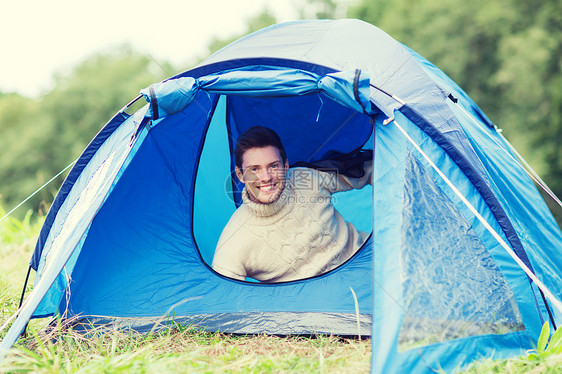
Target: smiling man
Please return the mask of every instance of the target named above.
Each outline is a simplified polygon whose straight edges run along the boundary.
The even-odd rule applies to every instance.
[[[368,237],[367,233],[356,230],[352,223],[346,222],[332,204],[332,193],[363,187],[371,181],[372,165],[370,161],[365,163],[363,176],[359,178],[350,178],[333,171],[329,172],[306,168],[294,168],[290,169],[285,150],[279,137],[273,130],[259,126],[249,129],[239,137],[234,152],[236,177],[245,185],[242,194],[243,203],[234,213],[222,233],[216,248],[212,266],[214,270],[228,277],[241,280],[250,277],[263,282],[276,282],[296,280],[315,276],[331,270],[344,263],[358,250]]]

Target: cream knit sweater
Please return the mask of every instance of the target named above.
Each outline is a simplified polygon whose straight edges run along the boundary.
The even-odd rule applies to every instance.
[[[288,171],[286,185],[278,200],[269,204],[256,203],[250,200],[245,188],[242,193],[243,203],[234,213],[222,233],[216,249],[212,265],[214,270],[228,277],[243,280],[248,276],[263,282],[274,282],[287,281],[305,278],[324,273],[340,265],[350,258],[368,238],[368,234],[357,230],[353,225],[345,220],[332,204],[332,193],[362,188],[371,181],[372,163],[365,163],[365,175],[361,178],[350,178],[334,173],[329,173],[307,168],[295,168]]]

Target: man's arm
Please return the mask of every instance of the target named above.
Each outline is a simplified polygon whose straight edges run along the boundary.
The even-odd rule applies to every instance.
[[[245,280],[247,275],[243,275],[224,268],[213,261],[213,266],[212,264],[213,270],[214,270],[222,275],[227,276],[227,277],[239,280]],[[244,273],[246,272],[244,271],[240,271]]]
[[[213,260],[212,267],[215,271],[225,276],[235,279],[241,280],[245,280],[246,276],[246,271],[244,267],[239,258],[236,257],[235,251],[231,251],[227,248],[222,247],[222,249],[217,246]]]
[[[238,230],[233,230],[231,222],[228,223],[222,233],[216,248],[212,264],[212,268],[219,273],[228,277],[240,280],[245,280],[247,273],[243,261],[244,256],[242,252],[244,250],[237,244],[245,242],[243,238],[237,238],[237,236],[243,235],[240,227]]]
[[[354,189],[360,189],[371,183],[372,180],[373,164],[372,160],[367,160],[363,165],[364,173],[362,177],[356,178],[349,177],[335,171],[327,173],[321,172],[320,175],[320,184],[331,193],[347,191]],[[330,174],[329,176],[325,174]]]

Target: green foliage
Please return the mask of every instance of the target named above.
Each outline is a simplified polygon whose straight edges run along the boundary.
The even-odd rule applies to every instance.
[[[562,372],[562,328],[558,328],[554,334],[550,336],[550,327],[548,322],[544,322],[537,344],[537,350],[526,356],[507,360],[483,360],[473,364],[464,373],[499,373],[508,372],[517,374],[522,373],[532,372],[536,373],[543,372],[557,373]]]
[[[6,212],[2,206],[0,205],[0,231],[0,244],[2,249],[6,249],[11,246],[16,246],[24,244],[37,234],[43,222],[44,218],[45,217],[34,215],[30,209],[21,220],[11,216],[6,216]]]
[[[8,281],[0,278],[0,326],[2,326],[7,319],[18,309],[19,301],[15,293],[9,285]],[[0,341],[4,336],[6,331],[0,331]]]
[[[557,353],[562,353],[562,328],[558,328],[552,336],[548,345],[548,350],[557,351]]]
[[[537,349],[538,353],[543,353],[545,350],[548,343],[549,338],[550,334],[550,327],[548,322],[544,322],[537,344]]]
[[[551,337],[551,332],[549,323],[547,320],[543,325],[537,344],[537,351],[538,355],[544,355],[552,353],[559,354],[557,353],[562,353],[562,328],[558,328]]]
[[[1,310],[0,314],[0,326],[2,322],[2,317],[15,303],[8,296],[12,291],[21,292],[21,288],[24,282],[25,272],[35,244],[38,233],[44,221],[44,216],[33,214],[29,209],[22,219],[11,216],[5,216],[6,212],[0,204],[0,219],[3,218],[0,222],[0,305]],[[7,297],[8,301],[3,301],[3,297]]]
[[[0,146],[2,154],[0,158],[0,199],[3,199],[5,206],[15,205],[16,201],[21,195],[21,190],[28,190],[32,193],[38,184],[37,179],[42,177],[39,173],[42,157],[38,145],[46,134],[45,122],[40,113],[40,102],[14,94],[8,94],[0,97]]]
[[[301,19],[334,19],[338,18],[338,8],[339,2],[336,0],[308,0],[306,1],[300,1],[299,11]]]
[[[20,243],[24,240],[30,236],[30,231],[34,229],[31,223],[32,211],[28,210],[23,219],[19,220],[15,218],[10,217],[6,217],[5,222],[0,223],[0,242],[11,245],[15,243]],[[4,216],[5,213],[0,206],[0,216]]]
[[[97,54],[89,58],[66,74],[59,74],[55,77],[56,84],[53,90],[36,101],[16,94],[5,94],[0,97],[0,146],[2,153],[0,160],[0,196],[5,207],[14,206],[36,190],[40,186],[77,158],[89,142],[117,111],[139,94],[139,90],[172,74],[168,70],[172,70],[168,65],[160,66],[148,57],[136,53],[127,46]],[[62,181],[62,177],[46,190],[36,196],[26,208],[39,209],[41,201],[50,202]]]

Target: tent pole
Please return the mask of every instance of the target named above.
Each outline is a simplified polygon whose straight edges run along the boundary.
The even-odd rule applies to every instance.
[[[545,296],[542,290],[539,287],[539,291],[545,304],[545,307],[548,313],[548,315],[554,329],[554,331],[556,331],[558,327],[552,314],[551,308],[548,304]]]
[[[31,265],[29,265],[27,273],[23,287],[19,305],[18,306],[18,311],[21,306],[22,306],[24,298],[26,288],[30,274],[32,268]]]
[[[22,306],[26,289],[30,274],[32,268],[31,263],[28,268],[27,274],[25,279],[23,287],[19,305],[18,306],[18,310],[20,310]],[[23,330],[20,335],[21,336],[26,336],[26,331],[28,324],[26,324]]]

